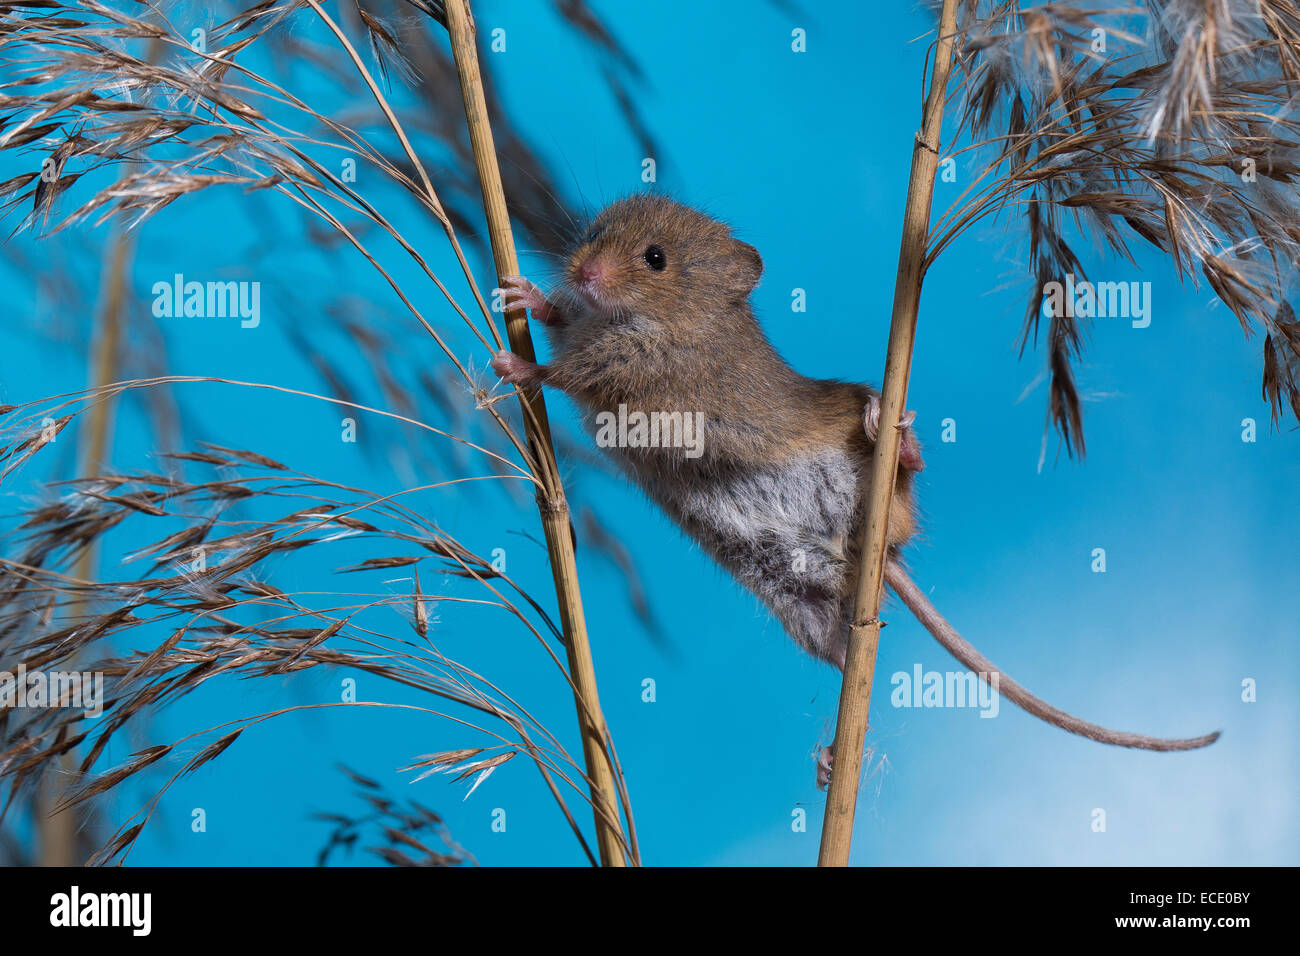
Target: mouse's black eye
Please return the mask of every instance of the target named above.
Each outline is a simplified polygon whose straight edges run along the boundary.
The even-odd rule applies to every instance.
[[[655,271],[662,271],[666,265],[666,258],[662,249],[656,245],[651,245],[646,250],[643,257],[646,263]]]
[[[590,243],[595,241],[602,231],[602,228],[594,228],[587,237],[585,242]]]

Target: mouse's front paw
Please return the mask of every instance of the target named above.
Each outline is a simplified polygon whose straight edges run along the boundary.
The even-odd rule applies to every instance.
[[[533,318],[546,324],[552,324],[558,320],[559,314],[540,288],[523,276],[511,276],[503,278],[501,287],[503,308],[508,311],[519,309],[528,309],[532,314]]]
[[[505,383],[513,385],[529,385],[538,384],[545,380],[546,372],[545,367],[525,359],[511,352],[503,350],[496,353],[490,363],[493,370]]]

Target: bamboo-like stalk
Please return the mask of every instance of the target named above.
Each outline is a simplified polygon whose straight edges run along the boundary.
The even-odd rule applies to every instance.
[[[105,273],[102,285],[102,304],[91,362],[91,387],[102,387],[118,380],[126,288],[126,273],[132,246],[131,238],[124,231],[117,231],[111,240],[105,260]],[[36,804],[36,829],[40,865],[48,867],[76,866],[83,862],[77,858],[77,839],[78,811],[70,808],[56,813],[54,809],[60,799],[57,785],[52,779],[41,788]],[[114,398],[110,396],[102,399],[91,407],[78,457],[78,475],[96,474],[105,457],[112,429]],[[86,545],[75,566],[74,576],[83,580],[94,580],[97,561],[97,545],[92,541]],[[78,761],[70,751],[61,758],[60,765],[65,772],[72,773]]]
[[[625,866],[624,848],[611,763],[605,746],[606,730],[600,706],[579,586],[569,510],[556,463],[544,400],[538,388],[520,389],[527,437],[541,485],[537,498],[554,583],[573,685],[602,866]],[[469,132],[481,188],[498,282],[519,272],[518,263],[479,68],[473,18],[466,0],[445,0],[447,26],[464,102]],[[536,359],[525,310],[506,312],[507,337],[512,350],[526,360]]]
[[[915,139],[904,217],[881,401],[880,427],[871,462],[871,480],[864,505],[865,518],[858,542],[859,563],[853,620],[848,643],[834,743],[834,766],[823,823],[818,866],[848,866],[880,628],[879,614],[887,549],[886,534],[898,463],[900,421],[905,405],[922,280],[942,121],[953,54],[958,0],[944,0],[939,23],[932,79],[924,106],[921,127]]]

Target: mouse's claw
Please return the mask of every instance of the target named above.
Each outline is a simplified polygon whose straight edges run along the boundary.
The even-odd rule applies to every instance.
[[[496,353],[490,363],[493,370],[506,384],[525,386],[539,384],[545,380],[548,370],[543,366],[525,359],[509,351],[503,350]]]
[[[501,286],[502,302],[505,310],[526,309],[532,313],[533,318],[546,324],[551,324],[559,320],[559,313],[546,297],[541,289],[524,276],[509,276],[503,278]]]
[[[901,431],[899,450],[899,462],[902,467],[915,472],[923,471],[925,466],[921,453],[919,443],[911,427],[916,417],[915,411],[906,411],[901,417],[898,427]],[[873,443],[877,440],[879,433],[881,408],[879,396],[872,395],[864,407],[864,429],[867,436]]]

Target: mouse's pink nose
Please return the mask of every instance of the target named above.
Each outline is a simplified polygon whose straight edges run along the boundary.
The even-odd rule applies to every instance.
[[[597,287],[602,284],[606,271],[600,263],[593,259],[580,264],[578,271],[578,279],[581,284],[590,288]]]

